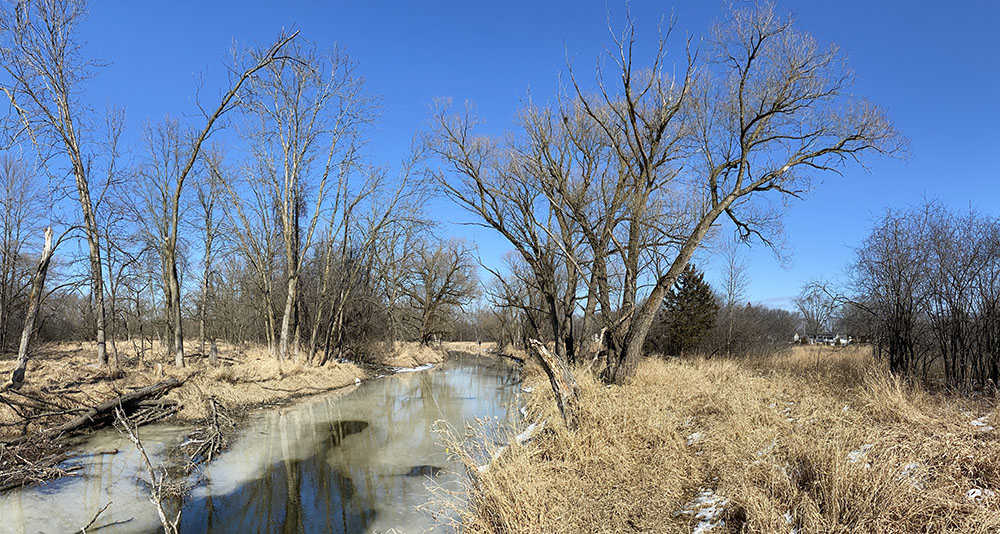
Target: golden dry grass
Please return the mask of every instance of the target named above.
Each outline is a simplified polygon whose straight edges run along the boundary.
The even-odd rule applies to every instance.
[[[496,342],[486,342],[480,343],[473,341],[447,341],[442,343],[441,344],[441,349],[448,351],[454,351],[467,353],[471,354],[488,353],[492,352],[496,350]]]
[[[439,363],[444,360],[446,353],[444,350],[432,347],[416,342],[395,342],[393,345],[393,355],[389,357],[382,363],[389,366],[396,367],[411,368],[430,363]]]
[[[706,489],[724,501],[712,532],[797,533],[842,532],[996,532],[1000,527],[1000,486],[1000,431],[971,423],[986,415],[985,425],[995,420],[993,401],[931,393],[893,377],[871,363],[867,350],[854,348],[841,350],[798,348],[764,361],[702,360],[647,360],[629,385],[608,388],[580,372],[581,429],[572,434],[561,425],[545,383],[536,377],[529,405],[533,418],[548,420],[548,430],[526,445],[513,446],[469,487],[472,506],[461,512],[464,532],[690,532],[701,523],[690,503]]]

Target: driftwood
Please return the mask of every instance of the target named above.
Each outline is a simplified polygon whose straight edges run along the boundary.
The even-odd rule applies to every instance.
[[[577,405],[578,387],[575,379],[567,364],[550,352],[544,344],[537,340],[529,339],[529,347],[538,359],[549,378],[556,400],[557,406],[569,430],[576,430],[578,421]]]
[[[96,406],[68,409],[52,404],[56,409],[28,416],[24,420],[82,412],[79,416],[59,426],[48,429],[38,434],[26,434],[0,443],[0,493],[14,487],[68,475],[81,466],[62,466],[61,463],[70,457],[60,437],[69,433],[106,426],[114,421],[116,411],[121,410],[128,414],[133,425],[145,424],[160,420],[177,412],[183,406],[173,400],[159,398],[183,383],[176,378],[166,380],[110,398]],[[0,400],[9,403],[12,409],[14,404],[39,409],[45,408],[40,404],[51,404],[12,389],[6,393],[15,393],[33,401],[31,404],[0,396]]]
[[[182,382],[176,378],[169,379],[111,398],[88,410],[79,416],[64,424],[46,431],[45,435],[50,437],[83,429],[105,426],[112,423],[114,418],[114,410],[120,406],[127,415],[140,409],[153,407],[164,408],[170,413],[175,413],[179,408],[179,404],[167,402],[153,404],[149,402],[157,399],[169,391],[179,386]],[[145,422],[161,419],[163,417],[158,417],[151,420],[147,418]]]

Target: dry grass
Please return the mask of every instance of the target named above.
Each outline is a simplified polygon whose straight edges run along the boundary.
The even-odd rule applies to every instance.
[[[496,350],[496,342],[486,342],[480,343],[473,341],[468,341],[464,342],[460,341],[451,341],[449,342],[444,342],[440,345],[442,349],[448,351],[454,351],[472,354],[489,353]]]
[[[445,359],[446,352],[440,349],[431,347],[417,342],[396,342],[393,346],[393,355],[385,360],[383,364],[388,366],[395,367],[411,368],[430,363],[440,363]]]
[[[329,362],[321,368],[300,361],[278,361],[263,347],[240,348],[225,344],[219,344],[220,365],[213,367],[202,357],[188,357],[186,368],[178,369],[164,356],[148,357],[142,362],[131,361],[123,364],[120,370],[98,366],[94,343],[60,343],[40,345],[28,366],[25,385],[19,393],[10,392],[3,394],[14,406],[0,403],[0,438],[20,436],[67,420],[75,414],[26,420],[24,416],[53,411],[56,406],[71,408],[95,405],[117,394],[171,377],[183,379],[183,384],[165,397],[178,400],[185,407],[176,415],[176,420],[196,423],[207,416],[207,398],[214,397],[233,413],[239,413],[258,407],[281,403],[297,397],[330,390],[353,384],[356,378],[367,379],[372,372],[351,363]],[[387,354],[382,364],[413,367],[427,363],[437,363],[443,360],[443,353],[431,349],[417,350],[402,344],[397,353]],[[0,380],[6,380],[15,362],[9,359],[0,362]],[[193,343],[185,348],[188,354],[194,354],[198,348]]]
[[[930,393],[871,366],[865,349],[835,350],[810,346],[754,363],[725,360],[646,360],[633,381],[624,387],[606,387],[581,373],[581,429],[570,434],[558,423],[525,446],[513,446],[471,485],[471,507],[462,512],[465,532],[690,532],[700,524],[690,503],[705,489],[725,500],[712,532],[806,533],[823,532],[996,532],[1000,524],[1000,482],[1000,431],[970,424],[983,416],[995,417],[993,401]],[[557,423],[558,417],[545,383],[534,377],[536,389],[530,401],[531,416]]]

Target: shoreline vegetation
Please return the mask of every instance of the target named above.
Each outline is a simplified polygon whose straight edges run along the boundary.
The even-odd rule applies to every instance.
[[[123,363],[128,373],[96,364],[94,343],[60,343],[40,344],[32,361],[30,378],[21,389],[4,391],[0,397],[0,492],[73,473],[73,468],[60,465],[68,458],[67,453],[91,429],[86,425],[75,432],[58,432],[54,430],[101,404],[157,384],[180,382],[164,394],[146,402],[153,407],[165,407],[149,417],[148,423],[163,421],[187,425],[210,445],[190,450],[180,450],[179,466],[210,460],[215,453],[225,449],[229,438],[239,429],[241,420],[252,412],[287,404],[303,397],[329,392],[406,369],[444,362],[450,351],[478,352],[477,344],[454,342],[432,347],[413,342],[397,342],[383,356],[364,364],[342,361],[331,361],[322,366],[309,365],[300,360],[275,360],[264,347],[247,347],[219,344],[219,365],[211,366],[207,358],[189,358],[187,366],[179,369],[165,362]],[[16,362],[4,360],[0,366],[0,373],[7,373]],[[93,427],[109,426],[110,421]]]
[[[524,443],[514,438],[486,470],[475,464],[483,451],[458,450],[473,477],[467,486],[469,508],[454,510],[466,533],[527,532],[995,532],[1000,526],[1000,497],[994,484],[1000,476],[1000,436],[994,428],[997,404],[994,396],[964,394],[944,389],[932,392],[919,383],[907,381],[872,363],[870,346],[838,348],[796,346],[773,356],[755,359],[647,358],[634,378],[623,385],[606,386],[583,369],[576,373],[579,383],[579,428],[572,433],[563,425],[545,377],[534,363],[526,369],[527,418],[522,425],[548,423]]]

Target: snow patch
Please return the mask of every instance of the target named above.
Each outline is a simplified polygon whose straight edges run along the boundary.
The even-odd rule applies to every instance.
[[[772,441],[766,446],[757,451],[756,454],[758,457],[762,457],[766,456],[774,451],[778,447],[778,443],[777,439],[772,439]]]
[[[534,390],[534,388],[530,386],[522,386],[521,390],[526,393],[532,393]]]
[[[514,438],[518,444],[524,444],[531,440],[534,434],[544,428],[546,421],[543,420],[539,423],[532,423],[522,432]],[[478,472],[483,473],[487,472],[490,466],[495,460],[501,456],[508,446],[505,445],[498,448],[492,455],[489,461],[484,464],[477,467]]]
[[[541,430],[545,424],[545,420],[540,423],[533,423],[528,426],[522,433],[518,434],[515,438],[519,444],[523,444],[529,441],[537,430]]]
[[[794,521],[794,518],[790,510],[784,513],[783,517],[786,523],[787,524],[792,525]],[[789,534],[799,534],[799,529],[793,526],[791,529]]]
[[[917,462],[910,462],[903,466],[903,468],[897,479],[901,481],[908,480],[913,487],[919,490],[924,490],[924,481],[922,477],[918,477],[918,471],[922,465]]]
[[[971,425],[978,428],[976,429],[983,432],[994,430],[994,427],[988,424],[987,421],[990,416],[986,415],[981,417],[970,422],[970,426]]]
[[[990,489],[972,488],[966,492],[965,496],[966,500],[973,502],[978,504],[995,497],[996,493]]]
[[[395,373],[400,373],[417,372],[427,370],[433,368],[434,364],[430,363],[411,368],[401,367],[389,367]]]
[[[868,453],[873,448],[873,444],[866,444],[852,451],[847,454],[847,459],[848,463],[856,464],[862,462]],[[862,466],[866,469],[871,467],[870,463],[865,462]]]
[[[909,478],[913,476],[920,465],[916,462],[910,462],[904,466],[902,471],[899,478]]]
[[[725,505],[728,503],[728,499],[720,496],[710,489],[702,489],[698,495],[681,510],[675,513],[675,516],[687,515],[693,516],[699,520],[693,531],[693,534],[704,534],[709,532],[718,527],[723,527],[726,523],[720,517]]]
[[[701,441],[704,435],[700,432],[695,432],[691,434],[686,438],[686,445],[691,446]]]

